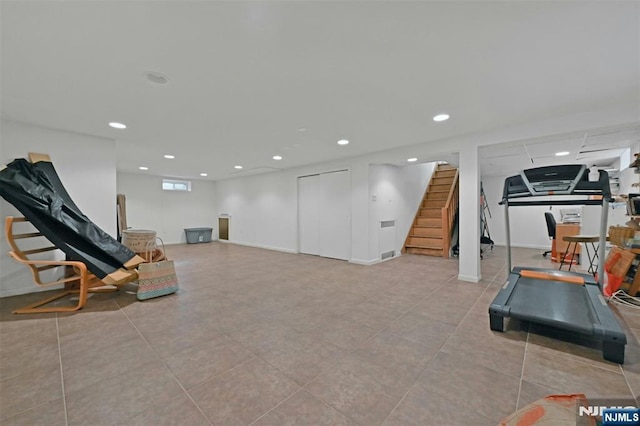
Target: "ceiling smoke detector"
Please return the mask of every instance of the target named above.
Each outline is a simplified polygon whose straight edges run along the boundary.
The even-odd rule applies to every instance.
[[[161,73],[153,71],[148,71],[146,72],[145,73],[145,77],[151,82],[157,84],[164,84],[168,83],[168,80],[166,76]]]

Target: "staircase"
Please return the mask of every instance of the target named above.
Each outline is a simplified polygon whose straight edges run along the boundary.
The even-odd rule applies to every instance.
[[[446,164],[439,164],[432,176],[420,206],[416,214],[413,224],[405,241],[403,252],[448,258],[451,246],[451,233],[454,222],[454,218],[458,207],[458,169]]]

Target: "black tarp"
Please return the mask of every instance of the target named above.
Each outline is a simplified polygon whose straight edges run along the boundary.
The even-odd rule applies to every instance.
[[[136,257],[136,253],[121,244],[89,220],[80,210],[72,200],[62,184],[52,163],[43,161],[33,164],[24,159],[16,159],[0,172],[0,195],[15,207],[48,239],[71,259],[84,262],[89,270],[101,279],[121,268],[129,261]]]

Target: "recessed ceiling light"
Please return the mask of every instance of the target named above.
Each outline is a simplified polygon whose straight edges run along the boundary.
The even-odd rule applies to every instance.
[[[175,159],[175,156],[173,155],[167,155],[169,154],[165,155],[164,154],[164,158],[169,159]]]
[[[570,152],[566,151],[560,151],[562,152],[557,152],[556,151],[555,156],[565,156],[570,154]]]
[[[340,145],[345,145],[349,144],[349,141],[345,139],[343,139],[336,142]]]
[[[300,128],[296,130],[298,130],[298,132],[304,132],[308,129],[304,128]]]
[[[433,117],[433,121],[440,122],[448,120],[451,117],[447,114],[439,114]]]
[[[148,170],[148,167],[142,166],[140,166],[139,169],[142,170]]]
[[[151,82],[158,84],[166,84],[168,81],[167,77],[161,73],[153,71],[144,72],[147,79]]]
[[[200,173],[200,176],[205,177],[209,175],[206,173]]]
[[[118,129],[125,129],[127,126],[124,124],[117,122],[110,122],[109,125],[110,127]]]
[[[279,155],[276,155],[272,157],[274,160],[282,160],[283,157]]]
[[[417,160],[417,158],[411,158],[407,159],[407,162],[416,162]]]
[[[237,165],[233,167],[236,169],[241,169],[244,167],[240,165]]]

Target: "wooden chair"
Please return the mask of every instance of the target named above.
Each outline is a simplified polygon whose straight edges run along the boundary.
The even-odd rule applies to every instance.
[[[89,292],[110,292],[119,290],[115,285],[106,285],[97,277],[88,271],[86,265],[80,261],[52,260],[37,260],[29,257],[39,254],[58,250],[56,246],[51,245],[36,248],[22,249],[17,245],[16,240],[25,241],[23,245],[31,247],[39,245],[44,241],[51,244],[40,232],[32,232],[16,233],[13,226],[17,223],[30,223],[25,217],[10,217],[5,218],[5,236],[12,250],[8,253],[14,260],[27,266],[31,270],[35,284],[42,286],[52,286],[62,284],[66,285],[63,291],[40,301],[14,311],[15,314],[30,313],[59,312],[70,312],[80,310],[86,303]],[[71,294],[78,294],[78,303],[74,306],[42,306]],[[44,279],[40,273],[60,267],[60,274],[62,278],[50,280]],[[118,283],[118,285],[138,279],[136,271],[131,271],[130,278]]]

